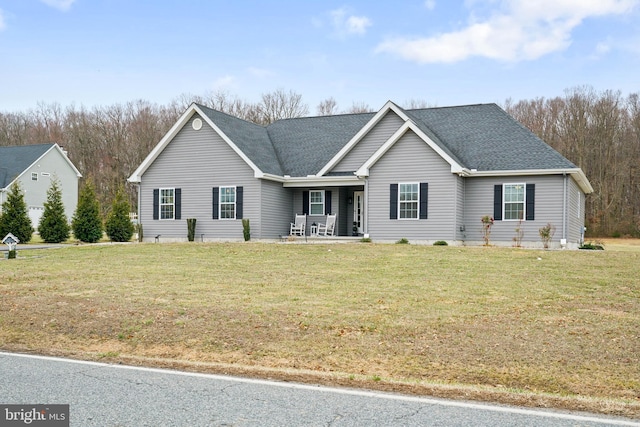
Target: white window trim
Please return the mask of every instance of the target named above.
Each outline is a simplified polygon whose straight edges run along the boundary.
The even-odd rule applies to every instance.
[[[218,219],[223,221],[228,220],[237,220],[237,187],[230,185],[220,185],[218,192]],[[234,192],[234,199],[233,203],[226,202],[222,203],[222,189],[233,188]],[[222,204],[228,205],[233,204],[234,214],[233,218],[223,218],[222,213]]]
[[[321,215],[325,215],[325,207],[326,195],[325,190],[309,190],[309,215],[317,215],[317,216]],[[312,200],[311,194],[313,193],[316,192],[321,193],[322,202],[321,203],[322,208],[321,211],[322,213],[318,214],[316,213],[312,213],[312,206],[315,205],[320,205],[320,203],[313,203]]]
[[[398,184],[398,196],[397,219],[401,221],[415,221],[420,219],[420,182],[402,182]],[[401,194],[401,187],[404,185],[417,185],[417,193],[418,197],[416,201],[408,201],[410,202],[404,201],[404,202],[400,200]],[[401,218],[401,203],[416,203],[416,218]]]
[[[526,221],[527,216],[526,209],[527,206],[526,201],[526,196],[527,190],[526,183],[519,182],[515,183],[503,183],[502,198],[502,221]],[[523,188],[523,198],[522,205],[523,203],[522,219],[506,219],[506,186],[515,186],[520,184]],[[521,203],[519,202],[508,202],[511,203]]]
[[[171,221],[175,220],[176,209],[175,208],[175,188],[159,188],[159,192],[158,209],[159,209],[158,216],[159,221]],[[162,218],[162,206],[166,206],[168,205],[173,205],[172,214],[173,214],[171,218]],[[172,191],[172,195],[173,203],[162,203],[163,198],[162,191],[170,190]]]

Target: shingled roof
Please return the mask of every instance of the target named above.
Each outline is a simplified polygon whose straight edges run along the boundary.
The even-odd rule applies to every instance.
[[[49,150],[55,144],[41,144],[20,146],[0,147],[0,188],[5,188],[30,166]]]
[[[446,153],[464,168],[482,171],[500,171],[562,169],[572,169],[577,167],[557,152],[495,104],[480,104],[464,106],[402,110],[416,125]],[[286,119],[279,120],[265,127],[254,124],[202,106],[198,106],[247,156],[262,172],[282,176],[286,175],[300,177],[316,174],[374,117],[375,113],[350,114]]]
[[[139,182],[141,176],[149,165],[195,111],[199,112],[225,135],[229,143],[233,145],[247,161],[251,162],[257,173],[268,174],[281,177],[304,177],[318,175],[322,170],[326,176],[332,175],[331,168],[340,157],[339,152],[355,142],[354,137],[363,131],[375,117],[386,112],[393,114],[398,113],[438,146],[459,168],[479,172],[534,171],[578,169],[575,165],[510,116],[496,104],[485,104],[405,110],[389,102],[380,112],[297,118],[279,120],[267,126],[261,126],[195,103],[185,112],[180,120],[154,149],[129,179],[133,182]]]
[[[411,110],[405,111],[425,133],[430,132],[435,136],[434,141],[466,168],[482,171],[501,171],[555,169],[571,169],[577,167],[495,104],[481,104],[477,105]]]

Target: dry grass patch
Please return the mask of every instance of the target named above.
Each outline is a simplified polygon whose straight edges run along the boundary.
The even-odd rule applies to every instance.
[[[469,248],[371,244],[303,245],[247,243],[207,244],[168,244],[96,245],[41,251],[22,251],[18,260],[0,261],[0,347],[5,349],[122,360],[132,363],[149,364],[396,390],[536,405],[586,409],[640,417],[640,244],[635,250],[607,243],[606,251],[542,251],[501,248]]]

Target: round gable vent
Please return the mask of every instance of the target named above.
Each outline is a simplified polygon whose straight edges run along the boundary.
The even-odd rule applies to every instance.
[[[193,120],[192,125],[193,129],[196,130],[196,131],[201,129],[202,127],[202,120],[199,118],[197,118]]]

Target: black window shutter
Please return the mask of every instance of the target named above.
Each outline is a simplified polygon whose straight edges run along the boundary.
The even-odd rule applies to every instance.
[[[215,219],[219,219],[219,211],[218,207],[219,203],[219,187],[213,187],[212,192],[212,219],[217,220]]]
[[[390,184],[390,210],[389,215],[390,213],[390,219],[397,219],[398,213],[398,184]]]
[[[493,214],[494,220],[498,221],[502,221],[502,191],[503,187],[501,183],[494,186],[494,210]]]
[[[428,183],[420,183],[420,193],[419,198],[420,196],[419,218],[422,219],[428,219]]]
[[[236,186],[236,219],[242,219],[243,217],[243,188],[242,186],[238,186],[237,188]]]
[[[325,214],[327,214],[327,215],[332,213],[331,204],[331,191],[325,191]]]
[[[303,199],[302,204],[303,202],[302,210],[303,214],[308,215],[309,213],[309,191],[303,191]]]
[[[177,188],[174,190],[175,204],[175,219],[180,221],[181,217],[181,188]]]
[[[526,221],[533,221],[535,218],[535,184],[526,184]]]
[[[153,220],[158,220],[159,218],[159,189],[154,189],[153,192]]]

